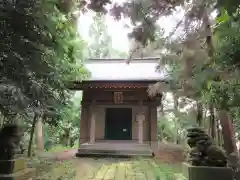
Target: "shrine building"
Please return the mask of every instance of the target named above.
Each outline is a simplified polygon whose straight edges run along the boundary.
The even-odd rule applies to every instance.
[[[91,78],[80,82],[76,81],[71,86],[71,90],[80,90],[83,92],[81,105],[80,134],[80,144],[77,156],[105,155],[118,156],[152,156],[152,152],[157,148],[158,144],[157,113],[157,108],[161,102],[161,94],[153,98],[149,97],[147,92],[149,85],[153,84],[159,81],[164,81],[164,75],[156,71],[156,67],[158,63],[158,59],[154,58],[148,58],[144,59],[133,59],[129,64],[123,59],[91,59],[85,62],[85,66],[91,74]]]

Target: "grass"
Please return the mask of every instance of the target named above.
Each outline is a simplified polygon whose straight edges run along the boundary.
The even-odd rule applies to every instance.
[[[98,160],[94,161],[81,159],[72,159],[72,160],[53,162],[46,161],[42,161],[36,164],[37,172],[38,176],[32,180],[73,180],[77,178],[79,179],[76,173],[77,170],[79,175],[81,174],[81,171],[86,171],[86,168],[91,166],[98,169],[98,173],[103,174],[104,167],[99,169],[99,164],[105,164],[105,166],[109,166],[109,168],[114,165],[121,166],[125,164],[126,167],[129,167],[129,161],[119,160],[116,161],[112,160]],[[176,180],[176,174],[181,172],[179,164],[171,164],[171,165],[163,163],[157,164],[153,161],[139,158],[137,159],[130,160],[131,163],[133,161],[131,173],[145,173],[151,171],[153,175],[152,178],[147,180]],[[181,180],[179,177],[177,180]]]
[[[68,180],[74,180],[76,176],[76,169],[73,164],[72,161],[66,161],[62,162],[56,162],[51,165],[51,167],[48,167],[48,171],[43,171],[40,173],[38,175],[34,180]]]
[[[45,161],[33,166],[35,169],[36,167],[36,176],[31,179],[34,180],[70,180],[74,180],[75,176],[76,173],[71,161],[61,162],[49,162]]]
[[[151,170],[152,170],[154,175],[156,178],[156,180],[175,180],[176,178],[176,174],[180,174],[181,172],[181,165],[179,164],[173,164],[159,163],[157,164],[153,161],[151,161]],[[140,162],[142,161],[140,158]],[[145,163],[140,163],[143,164]],[[145,168],[146,170],[146,167]]]
[[[165,164],[159,164],[157,168],[155,173],[159,179],[171,180],[175,180],[176,178],[176,174],[182,173],[181,172],[181,170],[180,165],[176,164],[172,165],[174,164],[171,165]]]

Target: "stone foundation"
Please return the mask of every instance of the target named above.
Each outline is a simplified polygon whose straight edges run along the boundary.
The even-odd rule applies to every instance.
[[[27,160],[24,158],[18,158],[16,159],[15,159],[7,161],[0,161],[0,180],[26,180],[34,176],[35,174],[35,169],[33,168],[27,168]],[[9,170],[10,168],[11,172],[7,170]]]
[[[187,163],[183,163],[182,166],[183,173],[187,180],[225,180],[232,180],[233,178],[233,173],[231,168],[227,167],[217,167],[199,166],[193,166]]]
[[[108,157],[106,156],[113,157],[152,157],[152,152],[151,148],[149,144],[140,144],[137,142],[125,141],[127,142],[111,141],[104,141],[102,142],[95,142],[94,144],[88,143],[82,144],[78,150],[78,152],[75,156],[82,157]]]

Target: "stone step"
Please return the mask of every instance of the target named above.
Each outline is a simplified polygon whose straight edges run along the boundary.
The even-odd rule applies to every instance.
[[[81,148],[77,151],[79,152],[75,155],[78,157],[96,156],[119,157],[134,157],[138,156],[145,157],[152,157],[152,152],[150,151],[143,151],[137,150],[139,151],[134,150],[128,151],[130,150],[109,150],[91,149],[81,149]]]
[[[110,148],[104,147],[106,148],[100,147],[102,148],[98,147],[97,148],[91,147],[81,147],[78,149],[84,150],[88,150],[86,151],[90,150],[92,151],[93,149],[93,151],[97,150],[108,151],[128,151],[132,152],[130,151],[139,152],[147,152],[152,153],[152,150],[149,148],[123,148],[125,147],[119,148]]]
[[[95,153],[89,152],[85,153],[81,152],[78,152],[76,155],[76,157],[99,157],[97,158],[101,157],[105,158],[106,157],[121,158],[124,158],[139,157],[151,158],[153,156],[150,154],[134,154],[126,153],[128,154],[120,153]]]
[[[79,148],[78,152],[79,151],[84,152],[92,151],[90,152],[106,152],[117,153],[119,152],[126,153],[130,152],[129,153],[133,152],[140,153],[152,153],[152,151],[148,149],[131,149],[133,150],[125,149],[119,149],[121,150],[117,149],[119,150],[111,149],[87,149]]]
[[[137,149],[141,150],[143,149],[145,150],[152,149],[148,146],[150,145],[136,145],[132,146],[134,145],[129,146],[125,145],[98,145],[92,144],[94,145],[88,144],[90,145],[81,145],[81,147],[79,148],[84,149],[114,149],[119,150],[117,149],[127,150],[125,149],[130,150],[139,150]]]

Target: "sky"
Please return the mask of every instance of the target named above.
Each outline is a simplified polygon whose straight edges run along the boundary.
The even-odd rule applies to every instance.
[[[130,42],[127,36],[127,35],[130,31],[130,29],[128,29],[123,25],[128,22],[126,21],[128,20],[123,20],[117,21],[113,19],[110,15],[106,15],[106,22],[108,29],[110,36],[111,34],[113,48],[118,50],[121,51],[128,52],[130,47]],[[90,11],[80,16],[78,23],[78,28],[80,33],[84,40],[88,41],[90,38],[88,35],[89,26],[92,24],[93,20],[94,19],[92,19],[95,14],[94,12]],[[176,25],[184,15],[183,11],[179,10],[177,13],[172,16],[165,18],[163,18],[159,19],[158,23],[165,31],[166,35],[173,30]]]
[[[128,32],[129,31],[125,28],[124,27],[124,21],[122,21],[122,20],[118,22],[114,20],[111,16],[107,15],[106,18],[106,22],[108,29],[110,35],[111,35],[113,43],[113,48],[118,49],[125,52],[126,51],[128,51],[129,43],[127,36]],[[93,19],[92,19],[95,13],[90,11],[84,15],[80,16],[79,20],[79,24],[78,27],[81,35],[86,41],[90,39],[90,38],[88,35],[89,26],[93,23]]]

